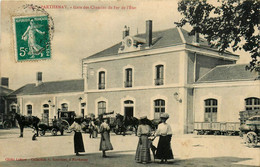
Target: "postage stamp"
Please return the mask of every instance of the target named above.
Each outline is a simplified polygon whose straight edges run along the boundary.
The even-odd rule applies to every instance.
[[[49,59],[51,58],[50,37],[49,31],[48,16],[44,15],[42,16],[25,16],[15,17],[13,18],[14,28],[15,55],[18,62],[19,61],[34,60]]]

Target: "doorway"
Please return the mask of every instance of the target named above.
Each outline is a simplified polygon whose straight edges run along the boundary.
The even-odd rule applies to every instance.
[[[133,109],[134,111],[133,107],[125,107],[125,112],[124,113],[125,117],[133,117]]]

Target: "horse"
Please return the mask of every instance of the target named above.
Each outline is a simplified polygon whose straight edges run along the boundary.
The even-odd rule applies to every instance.
[[[135,129],[135,133],[137,136],[137,129],[139,124],[139,120],[137,118],[130,116],[124,116],[118,113],[117,115],[116,113],[116,133],[119,134],[117,133],[122,133],[122,131],[124,136],[126,132],[126,131],[129,126]]]
[[[17,113],[16,112],[14,117],[18,122],[20,129],[20,136],[18,137],[23,137],[23,131],[24,127],[27,127],[25,126],[33,128],[36,130],[36,134],[38,137],[38,124],[40,121],[40,119],[38,117],[34,116],[27,116],[21,115]]]

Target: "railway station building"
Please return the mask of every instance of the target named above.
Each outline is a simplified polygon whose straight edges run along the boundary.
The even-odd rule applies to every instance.
[[[150,119],[158,119],[162,113],[167,112],[170,116],[168,121],[172,126],[174,133],[178,134],[189,133],[193,131],[194,122],[199,121],[203,122],[212,121],[234,121],[239,122],[239,111],[244,110],[250,107],[259,107],[259,86],[258,74],[253,72],[245,71],[245,65],[237,65],[236,62],[240,57],[229,52],[221,53],[215,48],[211,48],[205,40],[200,38],[198,34],[194,36],[189,36],[187,31],[181,28],[175,28],[154,32],[152,29],[152,20],[146,21],[146,33],[130,36],[129,28],[125,27],[123,34],[122,41],[100,52],[89,56],[82,60],[84,81],[84,92],[86,99],[86,110],[90,113],[97,115],[106,112],[114,111],[126,116],[133,116],[138,117],[146,115]]]

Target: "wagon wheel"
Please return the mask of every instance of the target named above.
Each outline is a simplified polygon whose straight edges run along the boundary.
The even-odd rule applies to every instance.
[[[246,140],[248,147],[255,147],[256,146],[258,141],[257,140],[257,134],[254,132],[248,132],[246,136]]]
[[[69,126],[70,126],[68,122],[66,120],[62,120],[61,123],[62,129],[67,130],[68,130]]]
[[[58,135],[57,134],[57,129],[53,128],[51,131],[51,134],[54,136]]]
[[[9,121],[4,121],[3,123],[3,127],[4,129],[8,129],[12,127],[12,123]]]
[[[40,132],[39,130],[40,136],[44,136],[45,134],[45,130],[41,130]]]

